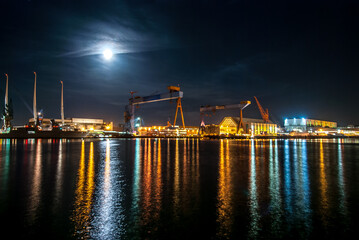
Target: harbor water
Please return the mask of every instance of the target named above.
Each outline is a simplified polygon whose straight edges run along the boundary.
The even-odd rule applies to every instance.
[[[0,139],[0,216],[2,234],[10,239],[36,239],[43,237],[50,239],[251,239],[325,239],[337,237],[345,239],[359,232],[359,139],[329,139],[241,140],[167,139],[143,138],[139,139],[97,139],[93,140],[37,139]]]

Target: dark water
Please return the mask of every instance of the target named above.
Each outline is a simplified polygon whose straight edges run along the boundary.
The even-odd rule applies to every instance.
[[[0,215],[2,236],[10,234],[11,239],[46,237],[52,239],[194,239],[233,239],[284,238],[288,239],[329,238],[339,237],[343,239],[359,232],[359,140],[250,140],[116,139],[91,141],[71,140],[0,140]]]

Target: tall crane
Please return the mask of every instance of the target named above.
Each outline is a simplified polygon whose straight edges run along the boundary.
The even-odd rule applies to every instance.
[[[200,129],[204,130],[203,129],[204,125],[203,119],[205,111],[206,112],[214,112],[218,110],[236,109],[240,109],[240,120],[239,127],[242,127],[243,129],[243,125],[242,118],[243,120],[242,110],[252,103],[249,101],[242,101],[238,104],[224,105],[211,106],[207,105],[205,106],[201,106],[200,109],[201,120]]]
[[[259,110],[263,120],[264,120],[264,122],[268,123],[270,122],[269,118],[269,114],[268,109],[264,110],[256,97],[254,96],[255,99]]]
[[[6,131],[10,129],[11,127],[11,121],[13,118],[13,116],[12,103],[11,98],[9,102],[8,91],[8,74],[5,73],[6,79],[5,97],[5,101],[3,114],[2,115],[3,125],[2,130]]]
[[[125,119],[125,123],[126,131],[130,132],[134,132],[135,111],[135,107],[137,107],[141,104],[151,103],[156,102],[170,100],[177,99],[177,105],[175,118],[174,123],[175,126],[178,110],[179,108],[182,118],[183,129],[185,126],[182,108],[181,102],[181,98],[183,98],[183,93],[184,92],[180,91],[180,87],[174,86],[169,86],[167,87],[169,91],[168,93],[164,93],[146,96],[144,97],[134,96],[134,92],[129,92],[131,93],[131,97],[129,100],[129,104],[125,106],[125,111],[124,115]]]

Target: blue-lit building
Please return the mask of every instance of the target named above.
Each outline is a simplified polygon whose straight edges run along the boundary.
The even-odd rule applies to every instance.
[[[307,132],[314,131],[321,128],[337,128],[337,123],[335,122],[319,120],[310,119],[302,118],[295,118],[291,119],[285,119],[284,126],[286,131],[289,132]]]

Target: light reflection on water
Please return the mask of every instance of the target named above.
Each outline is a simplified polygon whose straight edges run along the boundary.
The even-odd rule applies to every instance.
[[[94,149],[93,142],[90,143],[89,155],[88,156],[88,161],[85,161],[85,144],[83,141],[81,144],[81,153],[80,162],[78,170],[78,174],[76,192],[74,207],[73,221],[75,225],[75,236],[80,236],[83,238],[89,238],[90,234],[91,214],[90,216],[93,200],[92,198],[94,190]]]
[[[183,239],[199,233],[204,238],[231,239],[241,237],[253,239],[260,238],[302,238],[329,237],[336,234],[344,237],[357,232],[355,225],[359,220],[356,214],[359,203],[356,185],[358,181],[359,144],[358,140],[343,139],[295,140],[217,140],[181,139],[137,139],[85,140],[0,140],[0,216],[6,218],[11,216],[23,220],[24,224],[19,232],[23,236],[39,236],[51,232],[59,233],[61,238],[106,239],[162,239],[166,238]]]
[[[283,212],[282,211],[282,200],[280,192],[281,188],[280,179],[281,177],[279,168],[278,155],[278,148],[276,140],[273,146],[273,140],[270,140],[269,151],[269,186],[270,200],[271,224],[271,232],[273,235],[280,236],[281,232]]]
[[[329,205],[328,198],[327,193],[328,195],[328,185],[326,175],[326,168],[324,156],[323,142],[321,139],[320,144],[320,151],[319,149],[320,161],[319,165],[320,167],[320,192],[321,196],[320,201],[320,205],[321,216],[324,227],[328,226],[328,211]]]
[[[28,216],[29,214],[28,220],[30,224],[34,224],[36,220],[36,218],[38,214],[38,210],[40,203],[41,193],[42,189],[41,187],[42,181],[41,177],[43,169],[42,164],[42,141],[41,139],[37,139],[36,146],[36,151],[34,151],[35,146],[34,143],[31,147],[31,151],[35,154],[31,154],[30,159],[30,169],[32,177],[31,183],[31,192],[29,197]]]
[[[218,191],[218,207],[217,205],[218,213],[218,217],[217,221],[220,225],[219,232],[218,230],[217,236],[225,238],[231,238],[231,231],[233,226],[233,221],[232,206],[233,208],[232,195],[233,193],[232,188],[231,169],[229,158],[229,147],[228,140],[220,140],[220,157],[219,168]]]
[[[249,234],[249,238],[257,238],[259,233],[260,228],[259,219],[260,221],[259,208],[258,199],[257,186],[257,182],[256,163],[258,163],[258,159],[256,159],[256,146],[257,142],[253,140],[250,141],[250,142],[249,171],[249,199],[250,215],[250,219]]]

